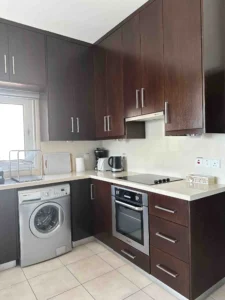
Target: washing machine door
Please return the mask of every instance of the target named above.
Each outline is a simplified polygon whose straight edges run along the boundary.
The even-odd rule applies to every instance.
[[[61,227],[63,223],[64,219],[64,212],[62,208],[59,204],[53,202],[49,202],[41,205],[36,208],[33,212],[30,218],[30,229],[31,231],[36,237],[41,238],[48,238],[56,234],[57,232]]]

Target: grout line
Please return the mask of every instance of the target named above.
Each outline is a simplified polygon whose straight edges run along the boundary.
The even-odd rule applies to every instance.
[[[38,299],[31,285],[24,272],[22,268],[20,267],[24,275],[27,280],[25,281],[27,281],[29,286],[30,286],[31,290],[33,293],[35,298],[38,300]]]

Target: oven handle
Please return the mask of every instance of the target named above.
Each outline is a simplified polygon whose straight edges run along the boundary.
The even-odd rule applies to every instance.
[[[122,202],[117,200],[115,200],[115,204],[116,203],[120,205],[131,209],[135,211],[143,211],[143,207],[136,207]]]

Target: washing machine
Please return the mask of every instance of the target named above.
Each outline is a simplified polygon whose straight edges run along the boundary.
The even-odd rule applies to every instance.
[[[71,219],[70,196],[70,188],[69,184],[64,184],[42,188],[26,190],[22,190],[18,192],[19,210],[20,243],[20,263],[22,267],[28,266],[34,264],[59,256],[72,250],[71,231]]]

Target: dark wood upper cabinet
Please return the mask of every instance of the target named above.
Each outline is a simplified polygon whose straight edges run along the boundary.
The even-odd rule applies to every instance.
[[[10,81],[12,82],[31,85],[44,86],[46,85],[46,56],[45,35],[29,30],[24,29],[17,27],[8,25],[9,51],[9,63]]]
[[[8,59],[9,55],[8,40],[7,25],[0,23],[0,81],[9,81],[9,74]]]

